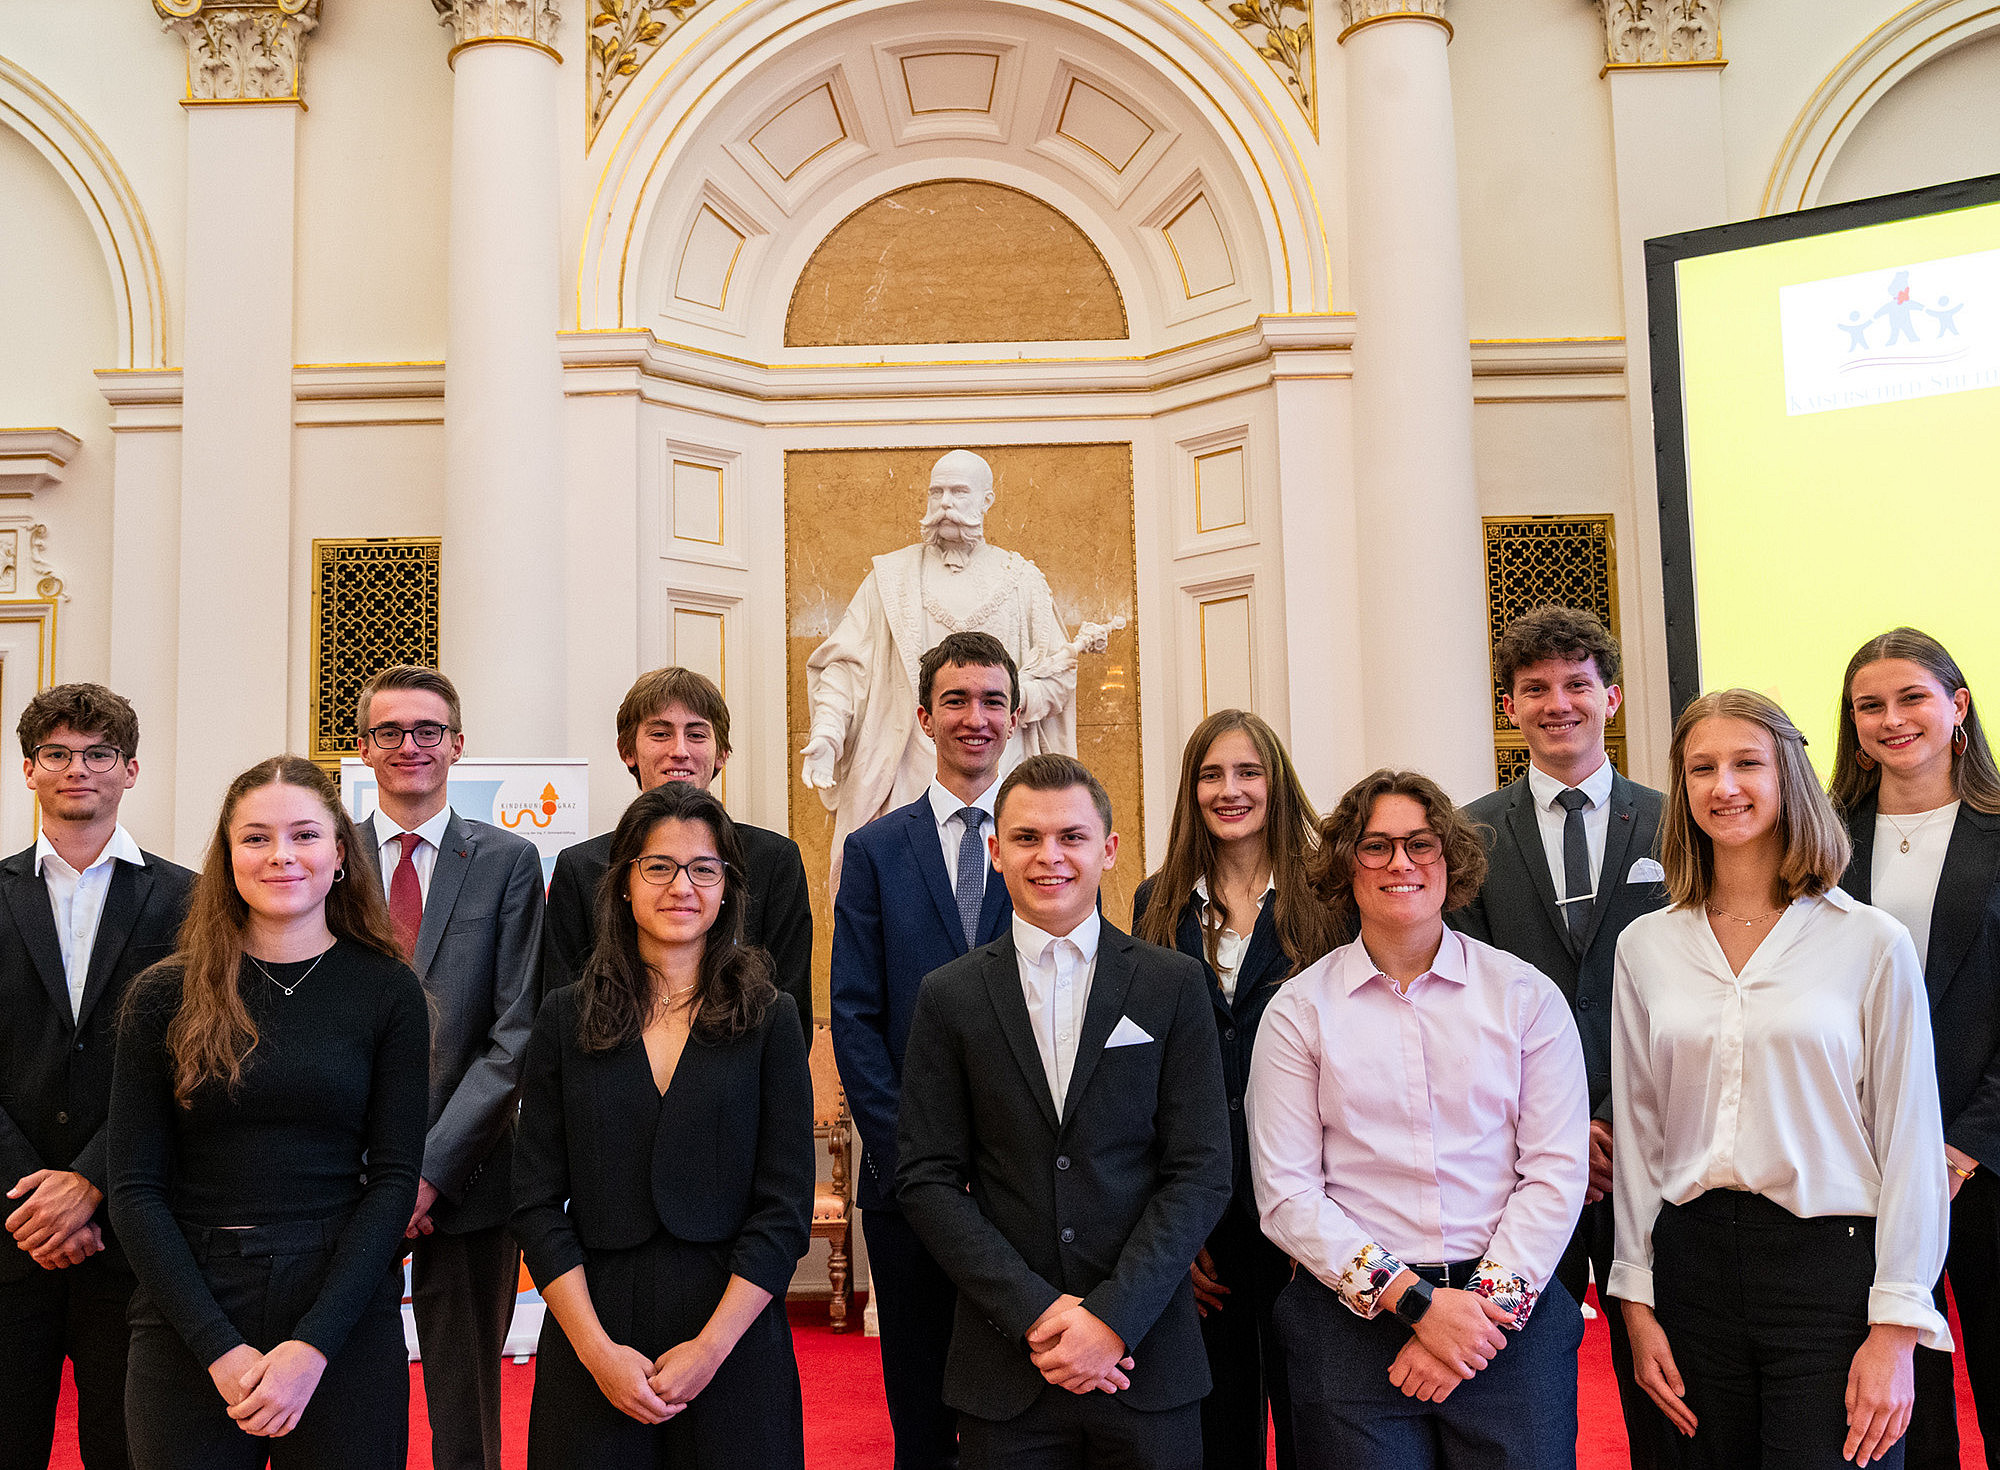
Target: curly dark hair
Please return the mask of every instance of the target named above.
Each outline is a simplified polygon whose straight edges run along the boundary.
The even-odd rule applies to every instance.
[[[1494,647],[1495,676],[1502,691],[1511,695],[1520,670],[1551,659],[1579,662],[1593,660],[1601,682],[1608,686],[1619,683],[1623,666],[1618,642],[1594,611],[1544,604],[1512,620]]]
[[[1356,846],[1366,831],[1378,799],[1398,795],[1413,799],[1424,807],[1429,826],[1443,844],[1448,886],[1443,907],[1448,912],[1463,907],[1477,895],[1487,873],[1487,857],[1477,824],[1463,814],[1433,780],[1418,773],[1384,768],[1363,779],[1345,793],[1332,812],[1321,821],[1319,845],[1310,861],[1309,875],[1315,891],[1330,908],[1351,919],[1356,911],[1353,888]]]
[[[659,982],[641,959],[629,895],[630,869],[659,823],[672,819],[707,825],[725,865],[722,911],[705,936],[690,1032],[706,1042],[728,1041],[760,1027],[777,996],[769,955],[742,942],[748,894],[742,850],[734,823],[714,796],[687,783],[668,783],[641,795],[625,811],[614,834],[607,870],[595,896],[595,947],[580,979],[579,1040],[586,1051],[609,1051],[639,1039],[655,1009]]]
[[[99,683],[80,682],[55,686],[34,695],[25,706],[16,729],[25,759],[33,760],[36,747],[46,742],[53,729],[65,726],[79,735],[101,734],[106,742],[118,748],[128,761],[137,755],[140,725],[132,705],[123,697]]]

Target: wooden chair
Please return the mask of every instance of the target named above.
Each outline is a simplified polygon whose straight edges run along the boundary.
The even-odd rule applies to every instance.
[[[832,1293],[829,1305],[830,1329],[844,1333],[853,1296],[851,1277],[851,1247],[853,1212],[849,1161],[852,1127],[834,1056],[829,1023],[815,1023],[810,1059],[814,1098],[813,1124],[816,1138],[825,1137],[831,1161],[831,1182],[816,1183],[811,1228],[813,1239],[827,1239],[830,1244],[828,1264]]]

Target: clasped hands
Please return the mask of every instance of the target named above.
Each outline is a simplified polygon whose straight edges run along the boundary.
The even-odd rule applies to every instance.
[[[9,1200],[27,1198],[5,1219],[5,1228],[36,1264],[50,1270],[76,1265],[104,1248],[101,1229],[92,1218],[103,1197],[101,1192],[79,1173],[42,1168],[22,1177],[6,1195]]]
[[[1096,1391],[1114,1393],[1130,1386],[1127,1373],[1135,1366],[1120,1335],[1083,1306],[1081,1297],[1065,1294],[1058,1297],[1027,1330],[1026,1339],[1033,1365],[1049,1383],[1078,1395]]]
[[[726,1354],[713,1351],[701,1336],[678,1344],[653,1359],[628,1346],[607,1341],[585,1365],[607,1399],[624,1414],[644,1424],[660,1424],[680,1413],[710,1382]]]
[[[1390,1382],[1408,1396],[1427,1402],[1442,1402],[1460,1384],[1484,1369],[1508,1342],[1502,1324],[1512,1321],[1508,1313],[1486,1297],[1464,1290],[1436,1288],[1430,1306],[1389,1369]],[[1383,1293],[1384,1308],[1389,1309],[1418,1278],[1407,1270]]]
[[[301,1340],[287,1340],[262,1354],[249,1344],[240,1344],[208,1365],[211,1378],[228,1407],[228,1414],[248,1434],[264,1437],[282,1437],[297,1425],[326,1367],[327,1359],[319,1350]]]

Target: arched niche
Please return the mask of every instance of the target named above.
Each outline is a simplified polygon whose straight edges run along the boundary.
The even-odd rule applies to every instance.
[[[880,196],[844,219],[814,250],[792,293],[784,332],[786,347],[1124,340],[1129,334],[1123,299],[1104,259],[1080,229],[1057,210],[1019,190],[979,180],[943,180],[911,186]]]
[[[1817,201],[1823,205],[1876,196],[2000,171],[2000,31],[1999,27],[1947,51],[1895,84],[1861,115],[1831,163]]]

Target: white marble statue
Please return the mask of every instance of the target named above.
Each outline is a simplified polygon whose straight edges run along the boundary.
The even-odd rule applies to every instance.
[[[935,749],[916,721],[918,666],[924,652],[952,631],[980,631],[997,637],[1019,665],[1021,719],[1003,762],[1003,771],[1031,753],[1076,751],[1075,702],[1078,654],[1104,651],[1109,633],[1125,625],[1122,616],[1109,625],[1087,624],[1072,639],[1057,612],[1045,577],[1030,560],[984,541],[983,519],[994,498],[992,469],[977,453],[954,449],[934,465],[919,542],[873,558],[873,565],[837,626],[807,661],[810,736],[802,751],[802,779],[835,814],[831,882],[837,890],[843,842],[850,831],[921,794],[935,774]]]

